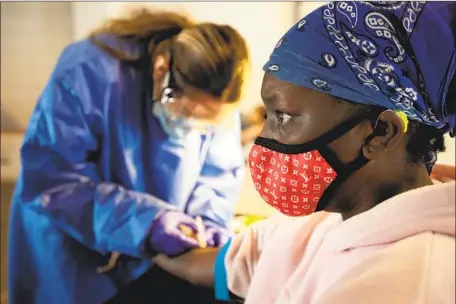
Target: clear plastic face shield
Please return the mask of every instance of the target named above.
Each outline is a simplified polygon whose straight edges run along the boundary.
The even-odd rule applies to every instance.
[[[203,135],[210,134],[227,125],[228,113],[219,106],[215,107],[204,106],[204,104],[210,104],[219,105],[221,101],[216,102],[212,100],[205,102],[204,97],[196,96],[189,97],[182,94],[180,90],[176,87],[171,68],[172,59],[169,61],[170,69],[165,75],[162,87],[162,91],[159,99],[154,102],[153,109],[154,115],[159,119],[163,129],[169,135],[178,138],[184,137],[192,132],[197,132]]]

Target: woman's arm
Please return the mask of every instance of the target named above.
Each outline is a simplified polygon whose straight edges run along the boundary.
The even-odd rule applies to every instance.
[[[214,271],[216,258],[220,251],[220,248],[209,248],[197,249],[191,250],[191,251],[174,258],[170,258],[162,254],[157,255],[154,259],[156,264],[166,271],[196,286],[212,288],[214,285]]]
[[[273,217],[253,225],[244,232],[236,235],[226,244],[221,248],[216,248],[196,249],[175,258],[170,258],[163,255],[156,256],[155,261],[157,265],[174,275],[195,285],[199,286],[210,287],[214,286],[217,299],[222,300],[228,300],[228,296],[230,292],[241,298],[245,298],[258,261],[261,257],[261,255],[265,242],[270,239],[272,235],[285,218],[282,216],[273,216]]]

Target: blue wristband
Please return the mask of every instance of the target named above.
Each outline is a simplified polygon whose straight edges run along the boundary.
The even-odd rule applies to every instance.
[[[216,258],[215,264],[214,277],[214,283],[215,299],[222,301],[229,301],[229,293],[227,279],[227,274],[225,264],[225,257],[231,243],[231,238],[220,250]]]

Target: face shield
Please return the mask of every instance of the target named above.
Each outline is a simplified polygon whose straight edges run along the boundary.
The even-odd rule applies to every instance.
[[[231,105],[224,105],[222,101],[209,98],[207,95],[201,93],[193,96],[187,96],[179,90],[174,79],[172,69],[172,59],[169,64],[170,68],[164,78],[160,98],[153,103],[153,114],[158,118],[163,129],[167,134],[176,138],[181,138],[186,136],[192,132],[197,132],[204,135],[213,133],[220,129],[230,125],[230,121],[227,109]]]

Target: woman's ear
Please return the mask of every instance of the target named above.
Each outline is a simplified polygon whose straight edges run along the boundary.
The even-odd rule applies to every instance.
[[[169,68],[167,59],[162,55],[157,55],[153,63],[153,78],[154,82],[156,82],[160,83],[160,86],[163,80],[166,73],[168,72]]]
[[[153,99],[155,100],[159,98],[163,87],[164,78],[166,74],[168,71],[168,62],[164,56],[162,55],[157,55],[153,63],[153,69],[152,73],[153,81],[152,86],[153,84]]]
[[[403,139],[405,134],[406,127],[403,120],[399,116],[398,114],[391,110],[387,110],[380,114],[373,131],[373,135],[369,137],[363,148],[363,155],[370,160],[378,158],[396,148]]]

